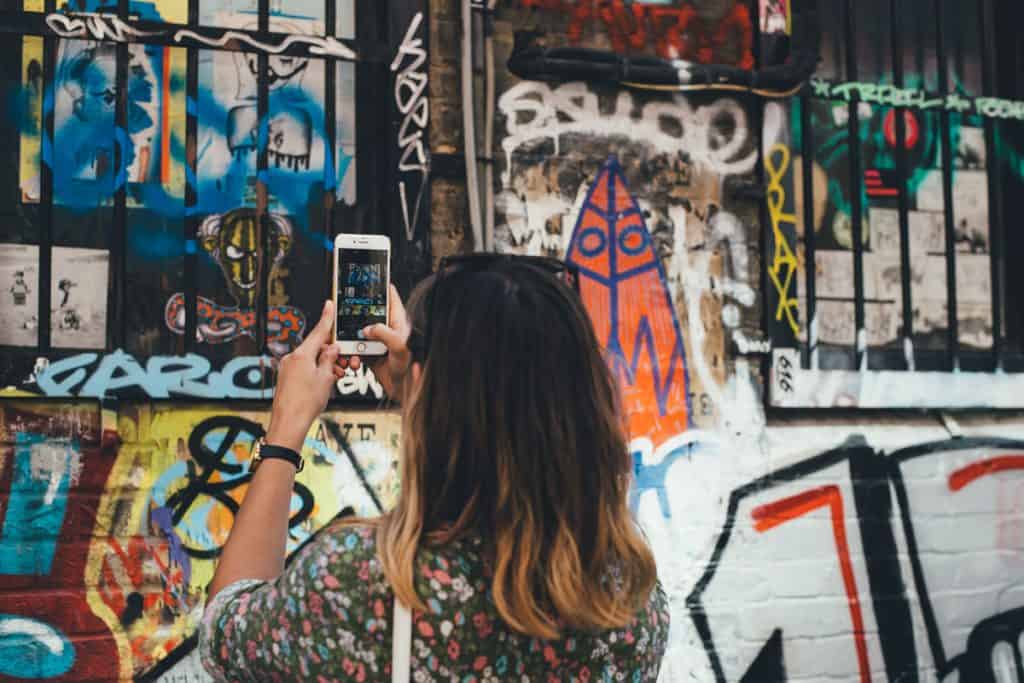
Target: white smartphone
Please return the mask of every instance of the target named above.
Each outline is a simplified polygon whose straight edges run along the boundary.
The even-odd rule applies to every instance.
[[[389,318],[390,240],[386,235],[371,235],[340,234],[335,238],[334,251],[334,299],[336,307],[335,341],[339,343],[341,355],[384,355],[388,350],[383,343],[363,339],[362,329],[370,324],[379,323],[387,324]]]

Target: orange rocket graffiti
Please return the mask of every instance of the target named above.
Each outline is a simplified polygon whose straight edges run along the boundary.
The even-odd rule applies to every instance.
[[[607,361],[619,381],[624,407],[629,417],[630,438],[648,437],[654,447],[686,430],[689,424],[688,383],[683,338],[661,263],[656,254],[640,208],[630,193],[617,160],[613,156],[604,166],[587,194],[567,252],[566,260],[579,268],[581,294],[598,336],[605,346]]]

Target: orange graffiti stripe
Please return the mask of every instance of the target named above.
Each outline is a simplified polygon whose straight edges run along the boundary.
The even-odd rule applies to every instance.
[[[974,463],[952,473],[949,477],[949,489],[954,492],[959,491],[977,479],[1003,471],[1024,469],[1024,455],[1009,455],[997,457]]]
[[[870,670],[864,634],[863,618],[845,532],[842,495],[837,486],[828,485],[757,507],[752,512],[755,530],[762,533],[786,522],[802,516],[827,505],[830,511],[837,552],[850,611],[861,682],[870,683]]]
[[[169,120],[170,98],[170,74],[171,48],[164,46],[162,58],[162,90],[161,113],[161,136],[160,179],[161,185],[167,185],[170,180],[170,137]]]

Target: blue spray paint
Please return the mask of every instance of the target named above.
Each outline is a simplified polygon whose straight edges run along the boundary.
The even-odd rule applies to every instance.
[[[68,673],[75,661],[75,648],[66,636],[58,629],[47,623],[15,615],[0,614],[0,674],[16,678],[36,680],[56,677]]]
[[[67,494],[73,468],[78,464],[77,446],[72,443],[56,444],[44,435],[18,432],[15,440],[13,477],[9,500],[0,537],[0,575],[46,575],[50,573],[57,544],[67,508]]]

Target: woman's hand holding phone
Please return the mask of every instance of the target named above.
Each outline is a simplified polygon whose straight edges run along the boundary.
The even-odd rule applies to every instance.
[[[373,371],[388,397],[396,401],[400,400],[403,388],[403,383],[408,373],[411,360],[411,355],[407,345],[411,327],[408,317],[399,293],[393,284],[389,284],[390,291],[388,324],[376,324],[365,327],[363,333],[365,340],[378,341],[387,346],[387,354],[383,356],[372,356],[364,358],[358,356],[340,357],[333,369],[337,379],[343,377],[346,368],[357,369],[365,362]]]
[[[320,321],[307,335],[302,344],[281,359],[277,368],[277,378],[269,428],[267,434],[267,443],[284,446],[300,452],[309,426],[325,408],[331,393],[333,383],[332,370],[337,367],[338,346],[327,343],[330,339],[335,310],[333,301],[327,300],[324,305]]]

